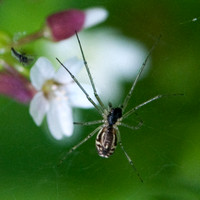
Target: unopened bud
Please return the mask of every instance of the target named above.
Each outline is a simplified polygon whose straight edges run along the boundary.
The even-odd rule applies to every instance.
[[[81,30],[84,24],[85,18],[85,14],[83,11],[77,10],[66,10],[49,16],[46,21],[48,27],[51,33],[51,36],[54,41],[58,41],[69,38],[70,37],[75,34],[76,30],[77,32]]]

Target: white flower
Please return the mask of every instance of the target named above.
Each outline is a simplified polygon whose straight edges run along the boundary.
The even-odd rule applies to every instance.
[[[41,56],[36,62],[32,68],[30,74],[31,81],[37,92],[33,98],[30,104],[30,113],[33,119],[38,126],[41,125],[45,115],[47,116],[47,122],[51,133],[55,139],[59,140],[63,138],[63,136],[71,136],[73,132],[73,125],[72,106],[76,107],[89,108],[93,106],[87,99],[84,94],[73,81],[70,76],[62,66],[56,71],[49,60]],[[83,62],[73,57],[63,64],[75,75],[78,73],[83,65]],[[86,84],[82,84],[82,85],[91,96],[92,92],[92,88]]]
[[[101,29],[95,31],[85,32],[78,33],[83,47],[84,53],[93,77],[96,86],[99,90],[102,95],[101,96],[105,102],[111,101],[117,102],[118,97],[123,97],[123,91],[121,81],[124,80],[128,81],[132,83],[134,79],[137,74],[139,69],[144,61],[148,51],[143,45],[137,42],[132,39],[124,37],[116,31],[109,28],[109,30]],[[44,50],[48,48],[48,54],[56,56],[63,57],[67,55],[69,57],[73,56],[77,56],[81,59],[82,58],[76,37],[71,38],[63,41],[56,44],[47,43]],[[79,75],[79,79],[84,82],[88,84],[88,76],[84,68]],[[148,66],[146,66],[145,71],[147,70]]]

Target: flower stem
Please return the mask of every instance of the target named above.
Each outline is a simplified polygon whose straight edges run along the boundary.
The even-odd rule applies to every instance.
[[[15,42],[14,42],[12,46],[15,47],[21,46],[29,43],[41,38],[45,37],[46,33],[46,30],[44,29],[42,29],[34,33],[28,35],[22,38]]]

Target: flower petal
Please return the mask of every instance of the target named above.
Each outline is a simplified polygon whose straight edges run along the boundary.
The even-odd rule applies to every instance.
[[[43,93],[42,92],[38,92],[33,98],[31,101],[30,106],[29,112],[32,117],[34,121],[38,126],[41,125],[43,119],[45,115],[49,108],[49,103],[43,95]]]
[[[92,103],[88,100],[82,90],[74,83],[75,84],[71,84],[67,89],[68,91],[68,95],[70,104],[71,105],[74,107],[88,108],[92,108],[93,107]],[[81,84],[85,90],[89,95],[96,104],[97,102],[94,96],[92,87],[88,84],[82,84],[81,82]]]
[[[85,16],[84,28],[87,28],[95,25],[102,22],[103,21],[105,21],[108,16],[108,14],[107,10],[106,10],[102,8],[91,8],[93,9],[89,9],[85,10],[86,18]]]
[[[40,57],[36,62],[32,68],[31,67],[30,75],[31,81],[34,87],[38,90],[40,90],[41,89],[43,84],[47,79],[51,79],[53,76],[55,72],[55,70],[51,63],[48,59],[44,57]]]
[[[80,71],[83,66],[83,61],[79,60],[79,59],[75,57],[70,59],[69,59],[65,62],[63,64],[75,77],[76,75],[79,71]],[[71,76],[69,74],[66,69],[65,69],[62,65],[56,73],[54,77],[54,81],[55,80],[60,83],[65,84],[70,83],[72,80]]]
[[[71,136],[73,132],[73,120],[71,107],[68,104],[67,100],[66,99],[62,99],[58,98],[60,99],[55,99],[51,101],[49,110],[47,113],[47,120],[48,126],[53,137],[58,140],[62,139],[63,135],[67,136]]]

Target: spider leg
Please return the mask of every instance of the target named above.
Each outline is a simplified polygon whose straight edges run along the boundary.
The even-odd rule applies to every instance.
[[[101,116],[102,114],[102,109],[98,107],[98,105],[93,101],[85,90],[82,86],[78,81],[76,78],[68,69],[57,57],[56,59],[60,64],[63,68],[64,66],[64,68],[69,74],[74,81],[83,92],[88,100],[90,101],[99,113]]]
[[[124,123],[121,123],[120,125],[128,128],[133,130],[137,130],[138,129],[142,126],[143,122],[144,121],[140,121],[137,125],[138,126],[131,126]]]
[[[133,93],[135,87],[143,71],[150,56],[154,49],[158,43],[161,37],[161,35],[160,35],[156,42],[154,44],[149,51],[149,52],[141,66],[139,71],[135,79],[129,92],[125,98],[123,103],[122,106],[125,111],[126,106],[127,106],[130,99]]]
[[[143,180],[140,175],[134,164],[132,160],[127,153],[124,148],[121,141],[121,138],[119,130],[117,128],[118,138],[119,144],[126,157],[130,164],[133,168],[141,182],[143,183]]]
[[[88,126],[97,124],[102,123],[105,121],[103,120],[95,120],[97,121],[83,122],[73,122],[73,124],[78,125]]]
[[[76,31],[75,34],[76,32],[76,35],[80,49],[81,53],[84,63],[85,67],[89,77],[91,84],[93,89],[94,95],[99,103],[101,108],[102,112],[105,110],[105,106],[97,93],[93,79],[89,69],[88,64],[85,57],[81,43],[78,35]]]
[[[127,118],[129,116],[137,110],[145,105],[149,104],[150,103],[163,97],[167,97],[172,95],[175,96],[180,96],[184,94],[172,94],[170,95],[158,95],[144,102],[133,108],[123,115],[123,118]]]
[[[69,150],[66,154],[60,161],[57,166],[60,166],[67,157],[69,154],[70,154],[80,146],[92,137],[97,131],[101,129],[101,126],[98,127],[93,131],[86,137],[80,142]]]
[[[139,119],[139,121],[137,125],[135,126],[131,126],[124,123],[120,123],[120,125],[126,127],[130,129],[135,130],[139,129],[143,124],[143,120],[139,117],[138,113],[134,112],[134,113]]]

